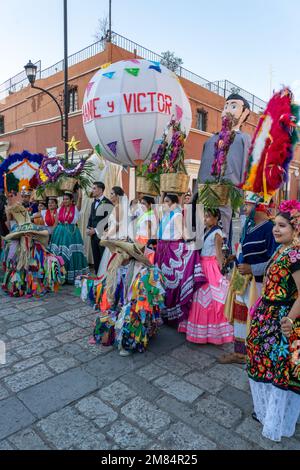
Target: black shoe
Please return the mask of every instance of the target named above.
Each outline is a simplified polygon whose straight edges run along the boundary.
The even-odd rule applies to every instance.
[[[256,414],[254,411],[251,415],[254,420],[260,423],[259,419],[258,419]]]

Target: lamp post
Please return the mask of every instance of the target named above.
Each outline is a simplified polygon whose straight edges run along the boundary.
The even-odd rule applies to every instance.
[[[37,66],[30,61],[24,66],[24,67],[26,74],[28,80],[32,88],[39,90],[47,94],[56,104],[59,110],[59,111],[61,118],[61,139],[65,142],[66,142],[65,137],[65,126],[63,112],[61,107],[56,98],[47,90],[35,85],[36,76],[37,70]]]
[[[111,44],[112,32],[112,0],[109,0],[109,29],[108,42],[110,42]]]
[[[69,128],[68,123],[69,103],[68,82],[68,32],[67,28],[68,24],[67,17],[67,0],[64,0],[64,114],[61,107],[56,98],[47,90],[37,86],[35,84],[37,70],[37,66],[30,61],[28,63],[24,68],[29,82],[32,88],[39,90],[47,94],[56,104],[59,110],[61,118],[61,138],[64,142],[65,150],[65,160],[68,164],[68,132]]]
[[[64,111],[65,115],[64,126],[64,130],[65,152],[65,159],[68,164],[68,145],[67,143],[69,139],[69,127],[68,123],[69,103],[68,80],[68,19],[67,8],[68,4],[67,0],[64,0]]]

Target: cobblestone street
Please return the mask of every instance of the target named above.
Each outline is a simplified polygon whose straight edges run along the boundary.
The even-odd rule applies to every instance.
[[[278,444],[261,437],[261,425],[251,418],[252,404],[246,373],[243,366],[218,364],[216,358],[231,347],[198,346],[186,343],[184,336],[167,327],[163,327],[151,344],[148,353],[121,358],[116,350],[102,355],[98,347],[89,345],[88,338],[92,332],[93,310],[73,295],[73,288],[64,287],[58,295],[49,294],[42,300],[24,299],[11,299],[0,292],[0,340],[5,341],[7,348],[7,364],[0,367],[0,449],[158,449],[163,450],[172,449],[300,449],[300,428],[299,424],[294,438],[284,440]]]

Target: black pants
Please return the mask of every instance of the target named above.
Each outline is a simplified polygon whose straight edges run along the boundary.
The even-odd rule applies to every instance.
[[[101,260],[105,247],[100,246],[99,243],[100,241],[96,234],[93,234],[91,238],[91,244],[93,256],[95,273],[97,274]]]

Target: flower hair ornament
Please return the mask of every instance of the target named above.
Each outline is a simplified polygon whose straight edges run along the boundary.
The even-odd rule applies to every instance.
[[[290,200],[286,201],[282,201],[280,205],[279,206],[279,212],[289,214],[290,222],[294,229],[299,233],[300,231],[300,203],[296,200]]]

